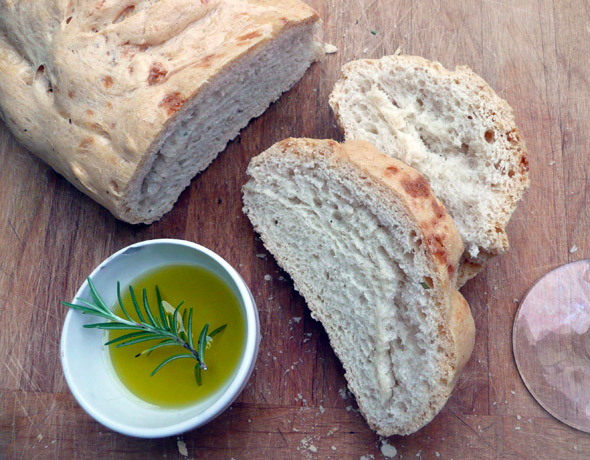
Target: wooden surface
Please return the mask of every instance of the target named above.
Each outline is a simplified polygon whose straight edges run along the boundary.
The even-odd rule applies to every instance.
[[[295,293],[290,280],[266,253],[241,211],[240,190],[249,158],[288,135],[342,139],[326,101],[342,64],[352,59],[390,54],[400,47],[404,53],[421,55],[449,66],[468,64],[512,104],[529,150],[532,186],[509,225],[512,251],[492,263],[462,290],[471,305],[477,328],[475,351],[446,407],[431,424],[410,437],[392,437],[387,441],[397,449],[397,458],[447,459],[590,459],[590,435],[569,428],[548,415],[531,397],[517,373],[511,347],[511,329],[518,301],[539,277],[560,264],[590,256],[590,204],[586,201],[590,163],[590,26],[587,0],[418,1],[312,0],[325,22],[325,38],[340,50],[312,68],[296,86],[246,129],[182,195],[174,210],[152,226],[131,226],[121,223],[16,144],[4,126],[0,124],[0,454],[1,459],[175,459],[182,458],[184,444],[191,459],[380,459],[383,441],[368,428],[351,397],[339,391],[345,387],[342,368],[330,348],[324,330],[310,316],[301,297]],[[67,310],[59,302],[71,298],[88,273],[107,256],[130,243],[160,237],[182,238],[203,244],[222,255],[244,276],[258,303],[263,337],[257,367],[245,391],[227,412],[206,426],[177,438],[139,440],[116,434],[96,423],[76,404],[65,383],[59,361],[60,330]]]

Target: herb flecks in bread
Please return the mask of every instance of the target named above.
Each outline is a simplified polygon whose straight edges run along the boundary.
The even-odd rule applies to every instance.
[[[375,60],[363,60],[350,62],[343,67],[343,77],[336,84],[329,100],[346,139],[363,139],[371,142],[385,153],[401,160],[420,171],[426,178],[456,223],[465,244],[465,250],[459,272],[459,286],[477,274],[491,257],[506,252],[509,246],[505,227],[529,183],[526,147],[515,124],[513,112],[507,102],[497,96],[487,83],[464,65],[451,72],[438,63],[414,56],[394,55]]]
[[[382,435],[410,434],[428,423],[443,407],[472,351],[474,340],[474,324],[468,305],[456,288],[457,269],[463,246],[457,228],[422,176],[414,169],[383,154],[366,141],[351,141],[341,144],[330,140],[288,139],[276,144],[252,160],[248,168],[249,180],[243,188],[244,210],[267,248],[292,278],[296,289],[304,296],[313,317],[322,323],[345,370],[348,384],[370,426]]]
[[[106,207],[117,217],[131,223],[151,223],[169,211],[182,191],[196,174],[205,169],[251,119],[259,115],[286,90],[299,80],[309,65],[323,55],[323,47],[314,37],[319,20],[316,12],[298,0],[212,0],[205,2],[190,0],[146,0],[57,2],[43,0],[35,2],[0,2],[0,116],[21,143],[49,164],[79,189]]]

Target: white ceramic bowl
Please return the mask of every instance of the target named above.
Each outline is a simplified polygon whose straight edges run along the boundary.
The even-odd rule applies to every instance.
[[[143,273],[157,267],[174,264],[190,264],[203,267],[215,273],[230,286],[238,299],[245,318],[246,330],[246,346],[237,370],[225,387],[205,401],[181,409],[165,409],[147,404],[130,395],[113,374],[103,349],[104,337],[102,330],[83,328],[83,324],[104,321],[97,317],[70,310],[66,316],[61,339],[61,360],[66,380],[74,396],[87,413],[108,428],[127,435],[146,438],[164,437],[182,433],[207,423],[225,410],[243,390],[254,368],[260,340],[260,330],[258,312],[250,290],[239,274],[222,258],[204,247],[187,241],[168,239],[157,239],[134,244],[115,253],[99,265],[90,276],[108,306],[116,302],[115,286],[118,280],[124,286]],[[86,280],[75,296],[92,301]]]

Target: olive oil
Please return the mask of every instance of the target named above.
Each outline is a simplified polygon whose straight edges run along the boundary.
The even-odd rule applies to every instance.
[[[187,265],[173,265],[157,268],[130,282],[141,305],[142,289],[146,288],[149,305],[154,316],[158,317],[158,310],[155,286],[159,289],[164,305],[169,304],[175,308],[184,301],[178,313],[193,306],[193,339],[196,344],[204,324],[209,323],[209,332],[227,323],[224,330],[210,339],[205,352],[206,370],[201,370],[202,384],[197,386],[194,370],[196,359],[177,359],[167,364],[154,375],[149,375],[165,358],[186,350],[179,346],[162,347],[149,354],[137,355],[159,341],[155,340],[117,348],[109,345],[108,351],[113,369],[121,382],[132,394],[151,404],[172,408],[184,406],[204,400],[223,388],[233,377],[243,353],[246,341],[246,331],[245,320],[237,299],[230,287],[216,275],[205,268]],[[128,313],[137,320],[128,287],[121,287],[123,304]],[[108,340],[121,336],[129,331],[109,331]],[[117,315],[124,316],[117,302],[113,310]]]

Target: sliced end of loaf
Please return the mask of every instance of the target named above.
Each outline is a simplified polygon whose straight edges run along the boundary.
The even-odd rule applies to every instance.
[[[433,194],[424,178],[412,168],[379,152],[370,143],[355,141],[339,144],[330,140],[288,139],[275,145],[252,160],[248,169],[249,180],[243,189],[244,209],[268,249],[291,276],[297,289],[305,298],[313,317],[321,321],[329,336],[331,344],[343,364],[350,389],[355,395],[361,410],[371,427],[384,436],[412,433],[428,423],[444,405],[473,346],[474,328],[469,308],[455,288],[456,271],[463,246],[455,225]]]
[[[513,112],[507,102],[497,96],[487,83],[465,66],[449,71],[438,63],[414,56],[385,56],[378,60],[365,60],[350,62],[343,67],[343,78],[337,82],[330,98],[330,104],[347,139],[362,139],[372,142],[382,151],[401,160],[420,171],[424,175],[455,221],[465,244],[465,267],[460,268],[459,286],[478,272],[490,258],[507,250],[509,246],[505,229],[513,212],[529,183],[526,147],[515,124]]]
[[[132,223],[150,223],[158,219],[172,208],[182,191],[187,187],[194,176],[208,167],[230,140],[237,136],[252,118],[259,116],[284,92],[291,88],[303,75],[308,67],[323,56],[323,46],[314,39],[319,27],[318,23],[307,23],[287,30],[283,35],[253,51],[249,56],[225,69],[191,100],[186,103],[173,121],[154,143],[155,154],[145,156],[151,159],[139,169],[126,192],[117,217]]]

